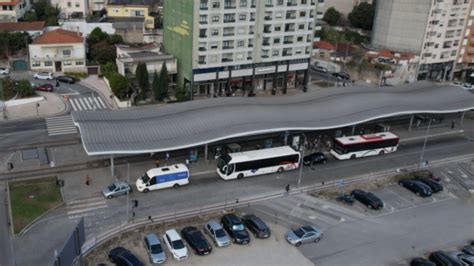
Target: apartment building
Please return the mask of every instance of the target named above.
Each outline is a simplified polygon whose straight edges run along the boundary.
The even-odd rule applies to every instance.
[[[372,35],[372,46],[378,49],[387,49],[399,52],[408,52],[420,55],[420,64],[418,68],[418,79],[432,79],[436,80],[451,79],[454,73],[455,62],[456,63],[470,5],[470,0],[419,0],[415,1],[397,0],[388,0],[384,1],[377,1],[376,13]]]
[[[472,2],[470,8],[466,24],[464,31],[456,66],[456,70],[457,78],[462,79],[469,75],[471,80],[474,80],[474,2]]]
[[[23,17],[26,12],[31,9],[31,4],[29,0],[0,0],[0,22],[16,22]]]
[[[155,9],[156,11],[158,7],[158,0],[111,0],[107,5],[107,16],[111,18],[144,18],[144,24],[146,29],[155,29],[155,18],[153,15]]]
[[[99,12],[103,10],[106,10],[108,2],[106,1],[108,0],[88,0],[89,11],[90,13]]]
[[[88,0],[51,0],[51,5],[54,6],[58,7],[60,10],[60,17],[64,19],[71,18],[71,17],[78,18],[82,18],[87,16],[89,8],[88,6],[89,2]]]
[[[275,92],[281,88],[285,94],[287,88],[298,86],[305,87],[308,79],[308,70],[317,18],[317,11],[323,4],[323,0],[179,0],[165,0],[164,9],[164,48],[166,53],[174,55],[178,60],[178,86],[192,87],[193,94],[200,96],[230,95],[235,91],[241,89],[248,91],[254,88],[264,90],[271,89]]]

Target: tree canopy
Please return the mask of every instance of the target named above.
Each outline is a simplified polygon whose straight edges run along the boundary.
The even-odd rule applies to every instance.
[[[158,93],[154,96],[158,98],[156,99],[161,101],[167,97],[168,97],[169,84],[167,67],[166,66],[166,65],[164,61],[161,69],[160,74],[158,81]]]
[[[375,5],[363,2],[358,5],[354,7],[351,13],[349,13],[348,18],[350,23],[352,27],[359,28],[366,30],[371,30],[373,26],[373,22],[375,14]]]
[[[31,37],[26,33],[18,32],[14,32],[0,31],[0,57],[7,57],[10,55],[14,54],[18,51],[26,48],[26,45],[31,43]]]
[[[137,82],[139,87],[144,93],[148,91],[149,91],[150,88],[148,71],[147,68],[146,63],[142,62],[139,62],[136,69],[135,78]]]
[[[323,17],[323,20],[332,26],[338,25],[341,18],[342,14],[335,9],[334,7],[329,7],[331,8],[327,9]]]
[[[116,34],[112,35],[108,35],[107,33],[102,31],[99,27],[96,27],[87,38],[87,42],[89,46],[90,50],[89,57],[100,63],[100,64],[104,64],[108,62],[115,62],[116,56],[116,50],[115,45],[118,44],[123,43],[123,40],[121,36]]]
[[[45,21],[47,26],[57,26],[58,24],[58,20],[60,12],[59,8],[55,7],[52,6],[49,1],[45,0],[41,0],[34,3],[33,6],[32,10],[27,12],[24,17],[24,20],[29,22],[34,21]]]

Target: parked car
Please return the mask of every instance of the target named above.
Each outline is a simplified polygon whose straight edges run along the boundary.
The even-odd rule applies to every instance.
[[[355,199],[368,207],[368,208],[377,210],[383,208],[384,205],[381,199],[376,196],[375,194],[361,190],[356,189],[358,190],[354,190],[351,192],[351,196]]]
[[[429,172],[428,178],[432,179],[438,182],[441,182],[441,178],[440,178],[436,176],[432,174],[434,173]]]
[[[343,194],[339,195],[336,199],[338,201],[345,203],[349,205],[353,205],[354,201],[354,199],[351,195],[347,194]]]
[[[39,85],[35,85],[34,88],[35,90],[40,91],[53,92],[54,90],[54,86],[50,84],[37,84]]]
[[[224,247],[230,245],[231,241],[229,237],[221,225],[221,224],[214,220],[208,220],[204,226],[204,232],[208,234],[214,242],[217,247]]]
[[[4,67],[0,67],[0,75],[8,75],[10,74],[10,70],[9,69]]]
[[[432,191],[430,187],[427,185],[419,181],[409,178],[405,179],[403,179],[399,181],[399,185],[409,190],[414,193],[418,196],[424,197],[428,197],[432,195]]]
[[[419,257],[417,258],[415,258],[410,261],[410,266],[436,266],[436,264],[435,263],[423,258]]]
[[[54,78],[52,73],[50,72],[38,72],[34,74],[34,78],[36,79],[45,80],[53,80]]]
[[[451,251],[446,253],[454,259],[456,259],[464,265],[469,266],[474,266],[474,256],[458,251]]]
[[[65,83],[72,84],[76,82],[75,78],[70,76],[58,76],[56,79],[57,81]]]
[[[333,77],[338,79],[341,80],[349,80],[351,79],[349,74],[344,72],[336,72],[332,73],[332,75]]]
[[[317,152],[306,156],[303,159],[303,164],[307,166],[309,166],[315,164],[326,164],[327,162],[327,158],[325,154],[321,152]]]
[[[223,227],[227,232],[236,244],[247,244],[251,241],[250,240],[249,234],[245,228],[244,224],[238,216],[234,214],[227,214],[223,216],[221,220]]]
[[[324,73],[328,73],[328,69],[325,67],[314,65],[313,66],[312,64],[311,69],[317,72]]]
[[[450,256],[445,252],[441,251],[434,251],[436,252],[432,252],[429,256],[429,260],[433,262],[438,266],[462,266],[461,262],[460,262],[456,259],[455,259]]]
[[[149,257],[151,263],[154,264],[161,264],[165,262],[166,260],[166,255],[163,249],[160,241],[157,235],[153,233],[152,233],[145,235],[144,241],[144,245]]]
[[[463,252],[469,255],[473,255],[474,257],[474,245],[470,245],[463,247],[462,252]]]
[[[109,199],[113,197],[125,194],[129,191],[130,192],[131,192],[131,188],[126,182],[120,181],[116,181],[118,182],[115,182],[109,186],[103,189],[102,192],[105,197]]]
[[[212,248],[204,236],[196,227],[190,226],[182,229],[181,233],[183,237],[195,252],[198,255],[206,255],[211,253],[212,252]]]
[[[415,180],[421,182],[426,185],[430,187],[433,193],[437,193],[441,191],[443,191],[443,187],[439,182],[432,180],[434,179],[424,177],[420,177],[416,176],[418,177],[412,178]]]
[[[319,242],[321,239],[323,234],[319,227],[314,225],[306,225],[290,231],[286,234],[286,239],[289,243],[298,247],[302,244],[306,243],[315,242]]]
[[[110,261],[116,265],[139,266],[145,265],[132,253],[132,252],[122,247],[116,247],[109,252],[108,257]]]
[[[270,237],[271,233],[270,229],[264,221],[255,215],[251,214],[242,217],[242,220],[245,225],[253,234],[256,238],[265,239]]]
[[[176,260],[180,261],[188,259],[188,251],[182,239],[178,233],[175,229],[170,229],[172,230],[167,230],[164,235],[163,239],[174,258]]]

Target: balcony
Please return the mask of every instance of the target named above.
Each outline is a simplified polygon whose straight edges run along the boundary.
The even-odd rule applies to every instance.
[[[198,64],[203,65],[207,64],[206,63],[206,61],[198,61]]]
[[[206,4],[207,5],[202,5],[200,6],[200,10],[208,10],[208,5]]]
[[[231,58],[222,58],[221,62],[224,63],[229,62],[233,62],[233,59]]]
[[[295,2],[289,2],[288,1],[287,6],[297,6],[297,3]]]
[[[265,59],[269,58],[269,55],[263,55],[261,56],[264,60]]]
[[[228,19],[223,21],[225,22],[223,23],[234,23],[237,21],[234,19]]]
[[[236,9],[236,6],[234,5],[228,5],[224,6],[224,9]]]
[[[263,42],[263,46],[269,46],[272,45],[268,42]]]
[[[225,50],[234,49],[234,46],[223,46],[222,49]]]
[[[296,19],[296,15],[286,15],[286,19]]]
[[[231,36],[235,36],[235,33],[231,32],[226,32],[228,33],[224,32],[223,35],[225,37]]]
[[[199,38],[206,38],[209,37],[205,34],[201,34],[200,33]]]
[[[273,18],[269,16],[267,16],[263,19],[266,21],[272,20]]]
[[[204,47],[199,47],[199,49],[198,50],[202,52],[202,51],[206,51],[208,50]]]

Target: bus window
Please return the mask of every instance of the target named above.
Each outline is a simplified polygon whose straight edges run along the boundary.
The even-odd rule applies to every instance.
[[[231,175],[234,171],[234,164],[229,164],[227,168],[227,175]]]

